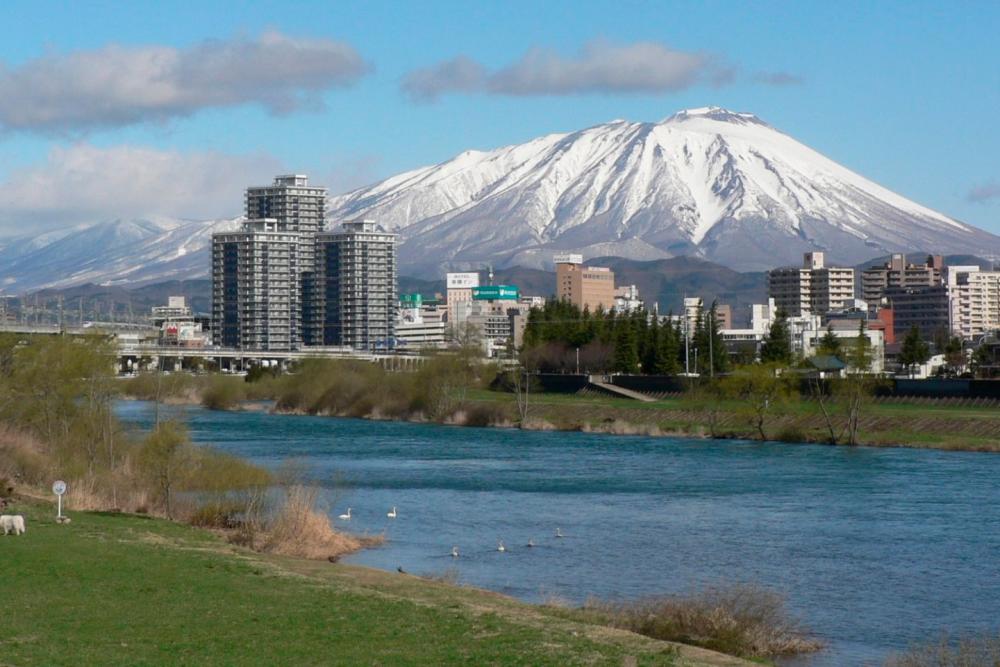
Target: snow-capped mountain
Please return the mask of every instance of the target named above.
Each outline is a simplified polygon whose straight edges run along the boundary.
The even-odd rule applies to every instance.
[[[117,220],[71,230],[64,230],[36,237],[16,239],[0,247],[0,293],[19,293],[44,287],[64,287],[86,283],[138,285],[168,280],[205,277],[209,271],[209,251],[211,234],[215,231],[224,231],[238,227],[240,218],[211,221],[196,221],[159,218],[146,220]]]
[[[412,272],[434,274],[446,266],[497,265],[549,266],[553,252],[574,251],[586,255],[651,259],[682,255],[697,256],[741,270],[759,270],[800,261],[804,250],[825,250],[830,261],[852,265],[889,252],[928,250],[944,253],[1000,254],[1000,239],[901,197],[828,159],[752,115],[712,107],[678,112],[659,124],[616,121],[567,134],[555,134],[488,152],[468,151],[444,163],[408,172],[330,200],[333,220],[369,217],[401,233],[400,262]]]
[[[893,252],[918,251],[1000,258],[1000,238],[910,201],[841,166],[752,115],[713,107],[682,111],[657,124],[617,121],[566,134],[556,134],[486,152],[469,150],[442,164],[414,170],[330,199],[329,224],[366,216],[401,234],[400,264],[403,275],[439,277],[443,268],[479,268],[484,264],[549,268],[554,252],[580,252],[586,257],[613,256],[643,260],[693,255],[739,270],[760,270],[800,262],[802,251],[824,249],[830,262],[851,266]],[[210,234],[238,227],[241,218],[200,221],[157,219],[121,220],[0,242],[0,293],[18,293],[43,287],[63,287],[89,282],[101,284],[146,284],[165,280],[203,278],[209,274]]]

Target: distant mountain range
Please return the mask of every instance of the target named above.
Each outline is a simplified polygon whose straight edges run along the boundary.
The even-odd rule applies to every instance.
[[[615,257],[645,261],[687,257],[710,261],[736,271],[756,271],[799,262],[803,251],[824,249],[831,263],[855,265],[877,255],[930,248],[939,253],[1000,257],[1000,238],[903,198],[839,165],[750,114],[710,107],[679,112],[659,123],[615,121],[571,133],[544,136],[525,143],[484,152],[471,150],[443,163],[411,171],[330,199],[330,223],[367,216],[400,233],[401,273],[435,280],[447,269],[526,267],[550,270],[553,253],[572,251],[591,257]],[[0,242],[0,289],[8,294],[88,283],[132,286],[208,276],[210,233],[237,227],[240,217],[206,221],[165,219],[117,220],[81,228]]]

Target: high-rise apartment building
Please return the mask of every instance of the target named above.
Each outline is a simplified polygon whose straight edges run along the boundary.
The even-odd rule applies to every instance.
[[[582,309],[587,308],[592,312],[598,309],[611,310],[615,305],[615,293],[614,274],[609,268],[584,266],[582,255],[576,254],[564,254],[553,257],[556,267],[556,298],[567,300]]]
[[[802,267],[788,267],[771,270],[768,274],[769,297],[774,299],[777,309],[783,311],[790,317],[795,317],[805,314],[823,314],[848,307],[854,298],[854,272],[853,268],[826,267],[823,252],[805,253]]]
[[[950,330],[953,335],[969,340],[1000,329],[1000,271],[983,271],[977,266],[953,266],[947,268],[947,284],[950,300]]]
[[[349,346],[356,349],[372,351],[392,346],[398,306],[397,295],[396,234],[385,231],[370,220],[343,223],[342,228],[315,235],[316,259],[315,286],[308,320],[311,331],[308,337],[324,345]]]
[[[907,264],[905,254],[893,254],[888,262],[883,265],[866,269],[861,272],[861,297],[873,310],[880,304],[885,294],[885,290],[891,287],[915,288],[919,287],[941,285],[944,266],[942,255],[928,256],[924,265]]]
[[[213,343],[218,346],[256,350],[295,350],[301,343],[301,316],[299,300],[298,255],[304,241],[302,233],[279,230],[279,224],[275,219],[247,220],[240,231],[216,233],[212,237],[212,271]]]
[[[309,186],[306,175],[277,176],[271,186],[248,187],[244,198],[246,221],[240,231],[213,234],[213,340],[218,345],[251,349],[294,350],[304,345],[303,310],[314,265],[314,236],[322,229],[326,203],[326,188]]]

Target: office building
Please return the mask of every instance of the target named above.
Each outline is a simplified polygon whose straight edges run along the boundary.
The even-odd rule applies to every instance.
[[[592,312],[598,309],[611,310],[615,305],[615,293],[614,274],[609,268],[584,266],[581,254],[563,254],[554,256],[556,268],[556,294],[559,299],[567,300],[582,309],[587,308]]]
[[[933,340],[935,336],[950,331],[950,317],[949,288],[945,285],[920,287],[891,287],[886,289],[884,297],[892,311],[895,339],[900,340],[915,326],[924,340]]]
[[[790,318],[806,314],[824,314],[830,311],[844,309],[854,298],[854,270],[850,268],[826,267],[823,252],[812,252],[804,254],[804,261],[802,267],[788,267],[771,270],[768,274],[769,297],[774,299],[778,309],[784,311]]]
[[[451,326],[458,324],[456,310],[458,304],[472,301],[472,289],[480,287],[480,280],[478,272],[456,272],[446,274],[446,294],[447,320]]]
[[[341,229],[323,232],[315,236],[315,286],[311,294],[309,313],[310,339],[326,346],[347,346],[361,350],[376,351],[392,349],[398,308],[397,297],[396,234],[388,232],[369,219],[344,223]]]
[[[909,288],[928,287],[942,284],[942,280],[944,265],[942,256],[936,255],[928,256],[924,265],[907,264],[905,254],[893,254],[888,262],[883,265],[866,269],[861,272],[861,297],[872,308],[878,307],[884,297],[886,289],[898,287]]]

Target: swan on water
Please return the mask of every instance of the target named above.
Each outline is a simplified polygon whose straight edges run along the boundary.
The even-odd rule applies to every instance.
[[[563,538],[564,536],[561,531],[561,528],[556,527],[555,536],[557,538]]]
[[[531,540],[529,537],[529,539],[526,546],[530,548],[535,546],[535,545],[532,538]]]
[[[346,521],[350,521],[351,519],[351,514],[352,508],[349,507],[346,513],[344,514],[339,515],[339,519]]]
[[[453,546],[451,551],[451,555],[454,559],[455,558],[459,557],[459,551],[457,546]]]
[[[387,517],[391,519],[395,519],[397,516],[396,506],[393,506],[390,512],[387,513]]]
[[[501,552],[505,552],[507,550],[506,549],[502,541],[498,541],[498,544],[497,551]]]

